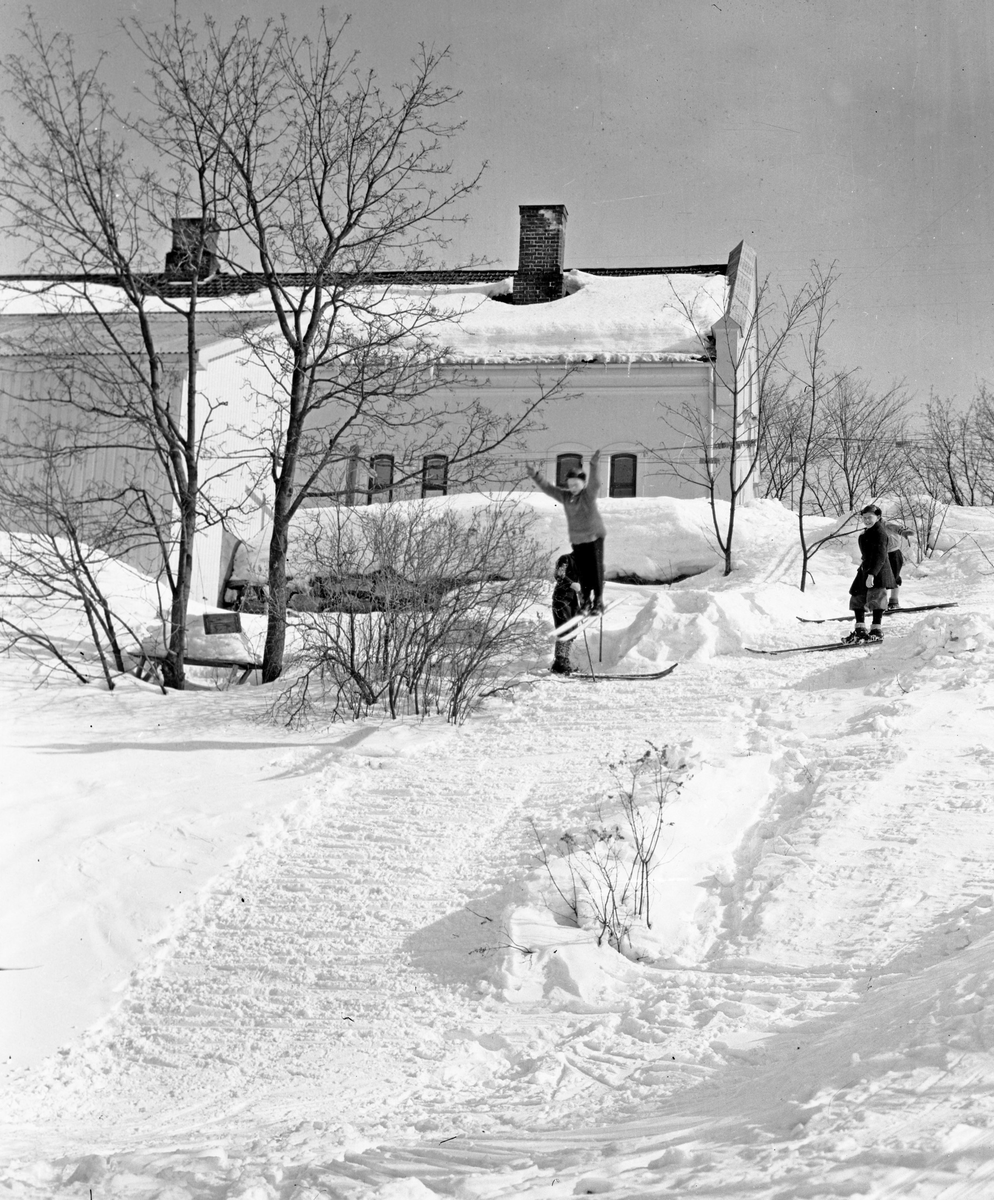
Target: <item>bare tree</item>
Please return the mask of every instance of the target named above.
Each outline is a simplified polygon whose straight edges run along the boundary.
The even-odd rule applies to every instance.
[[[909,399],[901,383],[894,383],[883,393],[875,393],[868,382],[849,372],[839,382],[825,405],[825,443],[824,466],[817,483],[825,511],[839,515],[850,512],[864,497],[882,495],[895,490],[905,470],[906,457],[902,444],[909,437],[907,414]]]
[[[986,504],[994,503],[994,394],[986,383],[980,382],[973,403],[973,430],[975,439],[979,446],[978,502]]]
[[[28,364],[29,385],[13,397],[23,417],[20,433],[8,436],[6,453],[28,459],[33,444],[49,442],[45,432],[61,425],[78,463],[86,459],[91,503],[98,493],[115,504],[128,494],[130,519],[144,525],[168,589],[167,650],[163,676],[170,687],[183,688],[187,614],[193,567],[193,544],[205,492],[200,463],[206,420],[197,395],[197,358],[201,337],[198,285],[207,252],[203,237],[191,239],[180,282],[162,274],[151,255],[179,195],[200,231],[210,226],[213,209],[209,181],[216,164],[200,151],[168,179],[141,165],[142,140],[100,81],[99,68],[80,65],[71,39],[61,33],[48,37],[31,15],[23,33],[27,51],[4,62],[9,93],[15,98],[27,128],[22,138],[0,133],[0,206],[9,227],[29,246],[27,263],[57,279],[44,296],[26,284],[40,313],[16,332],[7,348]]]
[[[549,389],[541,390],[520,412],[498,416],[480,400],[437,385],[444,357],[446,315],[429,289],[412,287],[430,252],[444,244],[445,231],[479,178],[455,179],[444,151],[461,126],[452,114],[458,93],[437,79],[447,53],[421,48],[405,81],[383,91],[372,73],[359,72],[355,55],[340,53],[343,30],[321,25],[312,38],[296,38],[285,21],[267,23],[257,35],[242,19],[227,36],[210,20],[202,37],[176,17],[167,29],[153,34],[137,24],[130,26],[134,44],[150,68],[158,124],[145,130],[165,158],[185,164],[192,156],[191,142],[218,167],[211,184],[232,260],[248,261],[263,283],[275,318],[267,331],[246,336],[257,363],[257,387],[270,409],[260,442],[273,501],[269,565],[269,614],[262,678],[272,681],[282,670],[286,631],[288,538],[291,520],[311,495],[328,491],[328,476],[348,461],[355,446],[394,453],[408,478],[421,467],[413,462],[426,447],[446,448],[452,470],[484,459],[525,430]]]
[[[976,395],[965,407],[957,404],[954,398],[943,398],[932,392],[926,408],[923,436],[928,458],[928,475],[939,495],[946,496],[955,506],[974,505],[994,502],[994,400],[986,384],[981,384]]]
[[[832,267],[825,271],[814,265],[812,273],[810,324],[800,341],[804,370],[800,379],[802,390],[799,407],[805,414],[796,445],[798,476],[796,510],[801,557],[800,591],[805,591],[812,557],[826,544],[850,531],[851,526],[848,518],[827,533],[811,538],[806,523],[808,492],[820,462],[830,453],[826,448],[825,423],[826,410],[830,411],[839,392],[847,386],[849,375],[844,372],[830,373],[827,368],[825,340],[831,328],[834,303],[831,299],[831,292],[837,278]]]
[[[945,475],[938,461],[934,443],[923,437],[914,437],[903,443],[902,448],[906,454],[907,469],[899,480],[895,493],[899,506],[898,519],[903,527],[903,532],[912,544],[917,562],[921,562],[933,553],[948,511],[950,499],[945,483]]]
[[[758,445],[758,475],[763,485],[763,497],[779,500],[790,508],[794,506],[804,460],[803,449],[808,439],[807,412],[804,393],[797,390],[793,379],[788,377],[770,385],[765,398],[765,416],[762,439]],[[817,458],[819,451],[820,424],[815,431],[808,451],[810,458]]]
[[[748,303],[733,304],[723,318],[707,329],[702,327],[692,308],[674,289],[675,302],[692,326],[703,353],[712,360],[715,379],[714,394],[706,404],[690,401],[664,420],[691,454],[663,452],[663,458],[672,474],[699,489],[709,500],[712,524],[727,576],[733,569],[733,549],[738,505],[749,494],[759,458],[757,447],[764,442],[771,395],[775,404],[781,396],[783,359],[792,336],[806,323],[818,298],[818,274],[793,297],[774,293],[767,278]]]

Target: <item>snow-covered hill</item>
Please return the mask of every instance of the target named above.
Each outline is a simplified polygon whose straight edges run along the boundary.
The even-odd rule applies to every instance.
[[[958,609],[889,618],[883,646],[834,654],[756,657],[742,648],[834,640],[846,625],[798,623],[796,618],[844,614],[855,539],[829,546],[814,561],[815,585],[800,595],[793,518],[773,503],[742,510],[740,568],[726,579],[715,566],[702,502],[606,502],[609,567],[647,577],[675,561],[700,572],[670,587],[615,585],[603,638],[588,636],[591,665],[606,675],[680,665],[658,682],[532,678],[492,696],[466,726],[373,720],[291,733],[265,722],[266,687],[163,696],[133,681],[111,691],[40,680],[41,668],[24,657],[0,659],[5,719],[0,854],[0,1020],[3,1066],[0,1179],[9,1195],[309,1200],[320,1197],[789,1196],[987,1196],[994,1167],[994,1022],[987,1024],[994,943],[994,526],[989,509],[952,511],[937,555],[905,573],[904,603],[958,600]],[[653,882],[654,924],[624,956],[564,918],[538,853],[566,831],[609,830],[619,817],[615,765],[648,746],[677,745],[691,768],[667,815]],[[562,517],[538,499],[539,532],[556,551]]]

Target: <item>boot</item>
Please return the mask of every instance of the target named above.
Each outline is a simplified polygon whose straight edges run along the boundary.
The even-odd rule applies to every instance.
[[[842,638],[842,643],[851,645],[865,642],[869,640],[869,636],[864,625],[857,625],[849,635]]]
[[[550,669],[554,673],[564,675],[571,675],[573,670],[571,660],[572,642],[557,641],[555,644],[554,661]]]
[[[875,624],[871,626],[871,627],[865,639],[869,642],[882,642],[883,636],[882,626]]]

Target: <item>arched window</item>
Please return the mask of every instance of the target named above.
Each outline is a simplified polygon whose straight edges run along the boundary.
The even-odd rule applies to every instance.
[[[581,455],[576,453],[565,453],[557,456],[556,467],[556,486],[560,488],[566,488],[566,479],[568,471],[572,469],[582,469],[583,460]]]
[[[440,454],[427,455],[423,460],[422,497],[447,494],[447,475],[448,459],[446,455]]]
[[[394,475],[394,456],[387,454],[374,455],[370,460],[369,487],[367,494],[367,503],[371,504],[377,501],[391,501]]]
[[[636,496],[637,473],[637,459],[635,454],[616,454],[611,456],[610,469],[609,497],[627,498]]]

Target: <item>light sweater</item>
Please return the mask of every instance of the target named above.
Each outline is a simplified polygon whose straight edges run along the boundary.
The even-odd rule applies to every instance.
[[[606,536],[606,530],[597,507],[597,495],[600,485],[598,466],[599,458],[596,454],[590,460],[587,485],[575,495],[567,489],[557,487],[549,483],[538,473],[533,477],[536,484],[544,493],[563,504],[567,521],[569,541],[574,545],[589,543]]]

